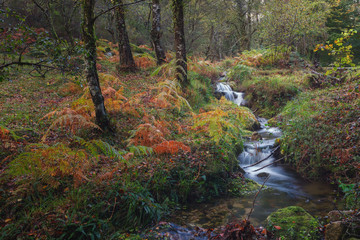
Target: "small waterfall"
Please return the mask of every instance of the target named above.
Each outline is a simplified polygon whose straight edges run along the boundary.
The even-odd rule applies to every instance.
[[[263,118],[257,118],[262,128],[256,132],[260,136],[260,140],[249,140],[244,143],[244,150],[238,157],[241,167],[245,169],[247,177],[261,183],[265,177],[271,175],[266,185],[289,194],[293,194],[302,195],[297,183],[297,178],[281,166],[271,164],[276,160],[272,153],[274,149],[275,142],[277,138],[281,137],[282,133],[280,129],[276,127],[269,127],[267,119]],[[238,92],[234,92],[228,84],[221,82],[219,82],[216,87],[216,91],[222,94],[226,99],[235,103],[240,106],[245,104],[245,100],[243,98],[244,93]],[[250,167],[248,166],[262,160],[265,160],[254,166]],[[258,169],[264,167],[264,168],[258,171]]]
[[[218,92],[225,96],[226,99],[233,102],[238,105],[245,105],[244,97],[244,93],[238,92],[234,92],[231,87],[228,84],[222,83],[221,82],[217,84],[216,88],[216,92]]]

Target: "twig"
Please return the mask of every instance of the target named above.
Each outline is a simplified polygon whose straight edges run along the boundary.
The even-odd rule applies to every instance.
[[[143,2],[146,0],[137,0],[139,1],[131,2],[133,3],[119,4],[114,6],[108,9],[103,11],[96,15],[93,19],[93,21],[97,21],[95,20],[104,14],[108,13],[109,12],[116,8],[123,6],[127,6]]]
[[[273,164],[279,162],[285,158],[286,157],[288,156],[285,156],[273,162],[262,167],[258,169],[253,171],[254,172],[256,172],[265,168],[272,165]],[[287,155],[290,156],[292,155]]]
[[[259,161],[253,164],[243,167],[243,169],[257,165],[262,162],[270,158],[280,146],[277,147],[272,151],[270,155]]]
[[[51,66],[38,63],[22,62],[11,62],[0,66],[0,70],[1,69],[14,65],[25,66],[29,66],[42,67],[52,69],[59,70],[61,69],[53,66]]]
[[[113,210],[110,217],[107,219],[110,220],[112,218],[114,213],[117,201],[117,197],[115,197],[115,202],[114,203]]]
[[[253,201],[252,207],[249,214],[248,215],[247,220],[248,222],[253,211],[255,206],[255,202],[258,195],[264,186],[267,181],[270,177],[270,175],[268,175],[266,179],[264,181],[262,185],[256,194]]]

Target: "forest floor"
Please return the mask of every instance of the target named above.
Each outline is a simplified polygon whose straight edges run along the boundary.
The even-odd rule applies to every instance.
[[[272,117],[271,124],[277,124],[284,129],[285,134],[281,142],[283,155],[292,153],[295,157],[287,161],[307,178],[330,180],[346,187],[349,206],[357,206],[355,201],[358,191],[355,184],[359,182],[360,111],[359,78],[347,78],[342,85],[333,86],[325,82],[320,86],[314,86],[310,75],[299,66],[284,66],[280,63],[270,62],[265,53],[262,60],[254,53],[212,64],[200,58],[189,58],[189,87],[184,93],[172,78],[174,70],[170,62],[159,69],[151,52],[147,47],[137,48],[135,59],[139,69],[136,73],[120,74],[116,71],[118,54],[111,44],[104,41],[99,44],[98,70],[106,105],[115,133],[104,133],[93,123],[94,115],[84,76],[62,75],[58,73],[48,74],[45,78],[29,76],[27,68],[21,68],[9,75],[7,80],[0,83],[0,151],[1,164],[0,169],[1,239],[90,239],[105,238],[122,239],[124,232],[136,232],[157,222],[180,204],[206,201],[212,198],[233,195],[241,195],[243,191],[258,189],[259,185],[244,178],[238,166],[237,156],[242,150],[243,137],[251,135],[257,120],[249,108],[237,106],[223,99],[215,100],[213,84],[224,70],[228,70],[229,84],[246,92],[249,106],[263,116]],[[110,47],[112,54],[106,55],[105,48]],[[277,65],[269,69],[263,66]]]

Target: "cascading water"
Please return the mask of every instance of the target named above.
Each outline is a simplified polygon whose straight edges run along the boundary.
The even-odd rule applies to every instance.
[[[246,171],[245,176],[262,184],[267,176],[270,176],[266,183],[268,189],[261,191],[256,200],[255,209],[251,217],[251,222],[256,225],[262,224],[268,215],[280,208],[294,205],[302,207],[314,215],[323,216],[328,212],[334,209],[333,201],[337,197],[331,186],[327,184],[317,183],[310,183],[300,177],[292,170],[283,165],[273,163],[277,160],[272,154],[274,147],[277,138],[281,137],[282,133],[280,129],[276,127],[269,127],[265,118],[258,118],[261,128],[257,132],[261,138],[260,140],[246,141],[244,144],[244,150],[238,157],[241,167]],[[224,198],[210,203],[195,205],[188,210],[178,213],[174,221],[180,224],[200,226],[206,228],[218,227],[227,223],[234,217],[241,219],[246,217],[252,207],[254,195],[237,198]],[[221,93],[229,100],[239,105],[244,105],[243,93],[234,93],[229,85],[222,83],[217,83],[217,91]],[[251,166],[261,160],[261,163]]]
[[[243,96],[244,98],[244,93],[234,92],[229,85],[222,83],[218,83],[216,87],[216,91],[224,95],[226,99],[235,103],[238,105],[244,105],[245,103]]]

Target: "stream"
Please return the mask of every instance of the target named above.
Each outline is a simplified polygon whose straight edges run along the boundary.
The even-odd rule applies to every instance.
[[[311,214],[318,217],[324,217],[327,213],[335,208],[334,202],[336,198],[336,192],[330,184],[314,182],[309,182],[302,178],[294,171],[285,165],[276,163],[270,164],[277,160],[273,155],[256,166],[246,167],[269,156],[274,149],[275,142],[277,138],[281,137],[282,133],[280,129],[276,127],[268,127],[266,118],[258,118],[261,125],[261,129],[257,131],[262,139],[255,141],[247,140],[244,144],[244,150],[238,157],[240,166],[246,171],[244,176],[262,184],[268,175],[269,177],[266,183],[267,189],[263,189],[257,197],[255,207],[250,219],[252,224],[257,226],[264,225],[266,217],[278,209],[294,205],[302,207]],[[171,221],[178,225],[187,226],[197,226],[205,228],[215,228],[225,224],[234,219],[243,219],[247,217],[252,207],[255,193],[242,197],[216,199],[212,202],[192,205],[187,209],[178,211]],[[229,85],[222,83],[218,83],[217,90],[229,100],[239,105],[244,105],[244,93],[233,92]],[[258,171],[254,171],[267,165],[268,166]]]

